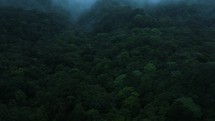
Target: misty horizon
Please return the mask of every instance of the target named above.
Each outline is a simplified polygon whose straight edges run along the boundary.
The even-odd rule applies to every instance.
[[[104,0],[49,0],[45,1],[39,0],[18,0],[20,1],[14,0],[0,0],[0,6],[10,6],[23,8],[34,9],[46,9],[52,7],[58,7],[72,13],[76,14],[80,14],[91,9],[92,6],[99,2],[106,1]],[[153,5],[162,5],[170,3],[186,2],[187,3],[196,3],[200,2],[201,3],[208,2],[208,4],[211,0],[206,1],[190,0],[189,1],[185,0],[131,0],[112,0],[123,4],[126,5],[136,7],[141,7]]]

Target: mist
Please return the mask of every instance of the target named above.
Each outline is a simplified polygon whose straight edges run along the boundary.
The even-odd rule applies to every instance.
[[[9,6],[27,8],[31,9],[30,8],[34,9],[36,8],[40,9],[43,7],[50,7],[50,6],[54,7],[58,7],[72,13],[79,14],[80,14],[88,10],[90,10],[91,7],[99,1],[100,2],[106,2],[106,0],[44,0],[17,0],[0,0],[0,6]],[[175,3],[185,1],[190,3],[191,2],[195,2],[198,0],[188,0],[190,1],[182,0],[110,0],[108,1],[113,1],[121,3],[125,5],[136,6],[142,7],[146,5],[157,5],[162,4]],[[211,0],[207,0],[209,1]]]
[[[52,5],[58,7],[59,7],[69,12],[73,15],[77,17],[78,16],[87,11],[91,9],[90,8],[98,1],[96,0],[52,0]]]
[[[91,10],[94,6],[99,3],[99,5],[103,5],[109,3],[118,3],[117,5],[131,6],[132,7],[136,8],[140,8],[156,6],[168,4],[175,4],[180,2],[193,3],[194,3],[198,0],[188,0],[190,1],[184,0],[107,0],[109,1],[105,0],[52,0],[52,5],[58,8],[60,8],[70,13],[72,17],[73,18],[77,18],[83,14],[84,13]]]
[[[59,10],[57,9],[63,10],[69,13],[72,17],[73,18],[77,18],[87,11],[91,10],[92,7],[99,2],[104,2],[103,5],[106,2],[117,2],[123,5],[129,6],[142,8],[148,6],[146,7],[154,6],[176,3],[180,2],[193,3],[203,2],[205,3],[209,3],[213,0],[198,1],[200,0],[188,0],[190,1],[184,0],[107,0],[109,1],[103,0],[44,0],[46,1],[42,0],[0,0],[0,6],[10,6],[28,9],[33,9],[45,11],[54,10]]]
[[[45,0],[47,1],[41,0],[0,0],[0,7],[9,7],[20,8],[30,10],[46,11],[52,6],[51,4],[51,0]]]

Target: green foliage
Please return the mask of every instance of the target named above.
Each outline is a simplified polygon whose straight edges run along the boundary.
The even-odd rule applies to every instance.
[[[188,121],[192,120],[193,121],[197,121],[201,120],[202,114],[201,110],[199,105],[195,104],[191,98],[181,97],[183,98],[176,99],[171,108],[170,109],[168,117],[170,119],[168,119],[169,121],[176,120],[174,121],[179,121],[183,120],[184,121]]]
[[[92,109],[88,111],[87,114],[88,120],[92,120],[90,121],[95,120],[95,121],[101,119],[101,116],[99,111],[95,109]]]
[[[150,74],[150,73],[154,73],[156,70],[156,68],[154,64],[150,63],[148,63],[148,64],[144,66],[144,72]]]
[[[214,7],[208,4],[187,4],[185,3],[165,5],[141,8],[134,8],[122,5],[116,0],[102,0],[87,13],[82,16],[76,22],[72,23],[62,11],[58,13],[45,13],[41,11],[16,9],[14,8],[0,8],[0,121],[109,121],[215,121],[215,85],[214,81],[215,65],[215,50],[214,45],[215,31],[214,16],[210,13],[214,13]]]
[[[85,114],[86,116],[85,112],[84,107],[83,108],[81,104],[77,104],[74,108],[70,115],[71,120],[74,121],[84,121],[85,119]]]

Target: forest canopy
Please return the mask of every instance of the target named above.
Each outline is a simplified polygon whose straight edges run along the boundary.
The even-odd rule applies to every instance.
[[[151,2],[146,0],[141,3],[137,0],[132,3],[127,0],[108,0],[88,1],[91,5],[86,7],[86,3],[75,0],[76,4],[71,3],[65,8],[65,3],[55,4],[50,0],[45,1],[39,0],[20,1],[10,0],[0,0],[0,121],[215,121],[215,81],[214,77],[215,69],[215,2],[211,0],[200,1],[194,0],[188,2],[183,0],[171,2],[168,0]],[[86,9],[76,9],[76,12],[72,11],[76,5],[81,6],[85,4]],[[56,0],[54,2],[61,2]]]

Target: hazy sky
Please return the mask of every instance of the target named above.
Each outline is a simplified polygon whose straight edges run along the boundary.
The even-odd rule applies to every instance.
[[[34,8],[36,6],[44,6],[48,4],[53,4],[51,5],[57,6],[70,11],[73,13],[81,13],[89,9],[98,1],[103,1],[101,0],[0,0],[0,5],[8,5],[29,7],[28,8],[32,7]],[[144,6],[144,4],[155,4],[166,3],[182,1],[199,1],[197,0],[115,0],[117,1],[124,2],[128,4],[133,5]],[[105,1],[107,0],[103,0]],[[198,0],[200,1],[202,0]],[[208,0],[204,0],[206,1]]]
[[[53,4],[56,6],[62,7],[63,8],[67,10],[69,10],[72,12],[70,13],[80,14],[85,11],[91,8],[93,4],[94,5],[95,4],[97,0],[53,0]]]
[[[101,0],[52,0],[54,5],[59,6],[65,8],[63,9],[71,10],[71,12],[76,13],[81,13],[89,9],[98,1],[103,1]],[[170,3],[176,3],[180,1],[190,1],[188,2],[193,1],[197,1],[195,0],[115,0],[117,1],[124,2],[131,5],[135,6],[139,6],[140,7],[146,5],[146,4],[148,5],[152,4],[151,5],[163,4]]]
[[[30,9],[46,9],[48,5],[58,7],[65,10],[69,12],[73,15],[78,16],[82,14],[83,12],[87,11],[98,1],[103,1],[101,0],[0,0],[0,6],[3,5],[11,5],[20,7],[24,7]],[[133,6],[143,7],[145,5],[154,5],[170,3],[176,3],[180,1],[185,1],[191,3],[189,2],[198,1],[203,1],[207,3],[207,1],[213,1],[211,0],[115,0]],[[105,1],[107,0],[103,0]]]
[[[98,1],[103,1],[101,0],[52,0],[54,5],[57,6],[59,6],[65,9],[70,11],[71,13],[80,14],[86,11],[87,10],[88,10]],[[115,1],[120,1],[124,2],[123,1],[132,5],[143,5],[144,3],[155,4],[156,4],[162,1],[166,1],[164,0],[117,0]]]

